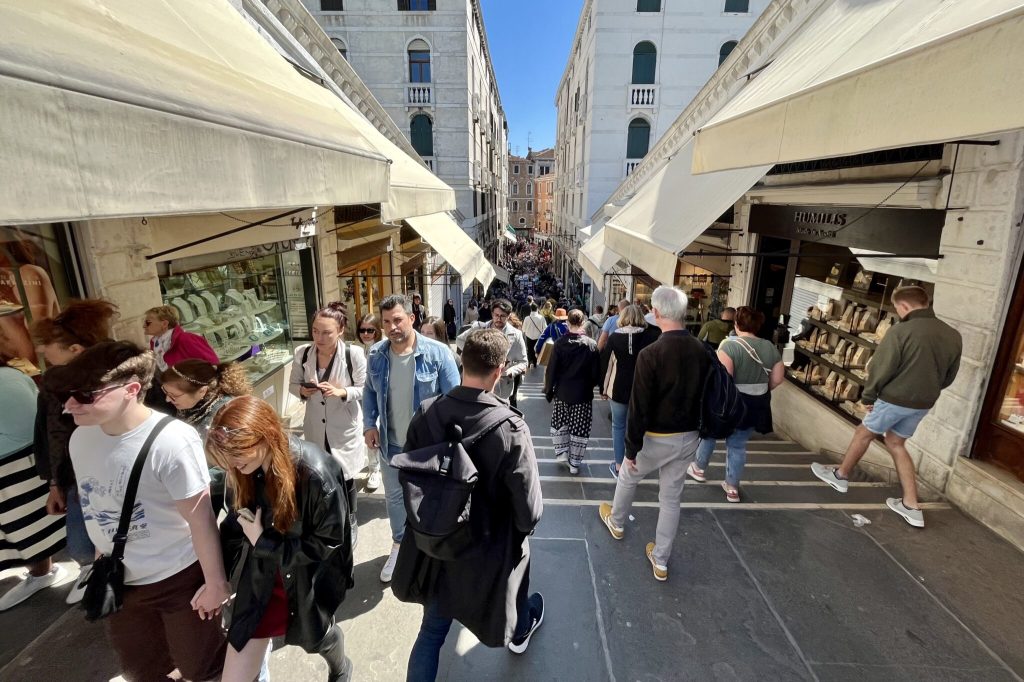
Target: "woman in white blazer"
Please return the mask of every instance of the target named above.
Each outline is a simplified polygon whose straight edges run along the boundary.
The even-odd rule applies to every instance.
[[[295,351],[288,391],[305,402],[303,438],[322,447],[339,461],[344,472],[346,492],[353,521],[353,545],[355,541],[355,516],[357,506],[355,476],[363,467],[365,457],[363,446],[361,403],[366,374],[366,356],[360,344],[346,344],[343,339],[347,322],[344,305],[339,302],[334,302],[315,312],[310,329],[315,343],[300,345]]]

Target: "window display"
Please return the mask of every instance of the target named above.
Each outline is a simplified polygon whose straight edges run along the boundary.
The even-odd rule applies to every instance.
[[[241,361],[254,385],[292,360],[291,334],[286,309],[289,304],[288,293],[284,286],[284,255],[269,255],[261,257],[159,278],[164,302],[176,308],[184,329],[204,336],[222,362]],[[301,286],[298,291],[298,301],[302,301]]]

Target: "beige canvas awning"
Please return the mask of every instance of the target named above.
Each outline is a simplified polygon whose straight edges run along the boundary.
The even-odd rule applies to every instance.
[[[693,139],[687,141],[670,161],[647,180],[621,210],[606,222],[604,230],[607,246],[663,284],[674,284],[678,253],[688,247],[719,217],[726,211],[769,170],[770,165],[703,175],[692,175]]]
[[[590,277],[599,290],[604,290],[605,277],[622,258],[622,256],[610,248],[605,241],[606,229],[601,229],[579,248],[579,261],[585,271]]]
[[[361,131],[360,115],[330,91],[298,74],[228,2],[200,0],[9,0],[0,7],[0,148],[8,162],[0,166],[0,223],[10,223],[190,213],[389,201],[388,160]]]
[[[836,0],[829,2],[790,39],[771,63],[698,132],[694,168],[698,173],[758,165],[792,162],[976,137],[1024,127],[1024,1],[1020,0]]]
[[[488,286],[494,278],[495,272],[492,265],[488,262],[481,249],[461,228],[455,220],[448,213],[437,213],[429,215],[408,218],[404,221],[453,268],[459,273],[462,279],[463,289],[468,289],[475,277],[484,287]]]

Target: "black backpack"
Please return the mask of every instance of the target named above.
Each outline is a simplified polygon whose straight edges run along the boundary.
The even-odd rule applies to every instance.
[[[473,438],[464,442],[462,428],[455,423],[439,426],[444,432],[444,441],[408,452],[398,453],[391,458],[390,465],[398,470],[407,516],[407,530],[412,532],[417,548],[432,558],[449,561],[457,559],[475,543],[470,522],[472,492],[478,479],[478,471],[469,453],[480,440],[510,418],[518,416],[517,412],[505,407],[493,407],[475,425]],[[442,396],[422,403],[423,414],[429,418],[430,409]]]
[[[742,396],[738,390],[733,379],[719,359],[716,352],[708,350],[709,366],[704,382],[702,393],[699,434],[702,439],[724,439],[733,433],[746,416],[747,410]]]

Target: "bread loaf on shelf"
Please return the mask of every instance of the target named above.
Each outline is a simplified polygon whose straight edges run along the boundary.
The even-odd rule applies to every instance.
[[[858,369],[866,367],[867,363],[872,355],[871,350],[865,346],[858,346],[848,364],[849,367]]]

